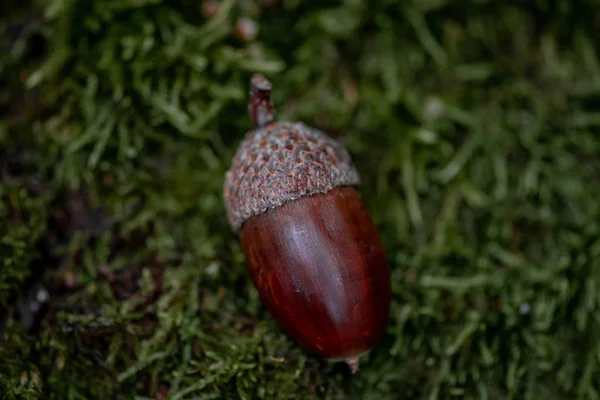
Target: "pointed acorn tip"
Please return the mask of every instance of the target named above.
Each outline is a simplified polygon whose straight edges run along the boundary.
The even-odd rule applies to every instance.
[[[353,375],[359,371],[359,359],[358,355],[353,357],[346,358],[345,361],[349,367]]]

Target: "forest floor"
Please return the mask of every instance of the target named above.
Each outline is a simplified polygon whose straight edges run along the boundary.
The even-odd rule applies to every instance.
[[[0,399],[440,399],[600,399],[600,122],[599,1],[542,0],[525,2],[477,0],[348,1],[156,0],[3,0],[0,9]],[[224,176],[239,142],[251,127],[246,105],[250,75],[263,72],[274,83],[273,98],[280,119],[303,121],[344,142],[362,178],[361,193],[381,233],[390,261],[393,294],[389,325],[383,340],[361,362],[361,371],[353,376],[344,364],[325,362],[296,345],[266,312],[248,276],[237,236],[227,224],[222,192]]]

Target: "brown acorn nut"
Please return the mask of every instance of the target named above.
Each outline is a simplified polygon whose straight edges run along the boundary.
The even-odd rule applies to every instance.
[[[338,143],[323,133],[298,122],[276,122],[270,99],[271,84],[263,75],[253,75],[250,87],[249,112],[257,128],[248,133],[240,146],[226,175],[224,194],[229,223],[239,236],[250,275],[263,303],[285,331],[307,349],[327,359],[346,361],[354,374],[358,369],[358,358],[377,344],[385,330],[388,320],[391,295],[390,272],[381,238],[355,187],[359,184],[359,177],[346,150]]]

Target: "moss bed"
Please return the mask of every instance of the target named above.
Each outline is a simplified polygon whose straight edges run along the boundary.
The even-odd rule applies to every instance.
[[[600,123],[599,0],[492,1],[488,0],[335,1],[65,0],[2,0],[0,8],[0,399],[378,399],[600,399]],[[362,175],[362,195],[381,233],[390,258],[393,295],[389,326],[383,340],[362,362],[361,371],[353,377],[345,365],[325,362],[296,345],[266,312],[248,278],[237,237],[227,224],[222,195],[224,174],[240,140],[251,127],[246,106],[249,77],[258,71],[274,83],[273,99],[280,118],[303,121],[344,142]]]

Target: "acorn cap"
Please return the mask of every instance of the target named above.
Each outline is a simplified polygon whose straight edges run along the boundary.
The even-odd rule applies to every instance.
[[[349,155],[342,145],[322,132],[299,122],[275,122],[274,113],[270,100],[271,84],[263,75],[253,75],[250,87],[249,112],[257,128],[248,133],[240,145],[225,178],[224,195],[228,220],[234,231],[238,231],[248,218],[302,197],[327,192],[339,186],[354,186],[360,183],[359,175],[353,165]]]

